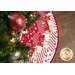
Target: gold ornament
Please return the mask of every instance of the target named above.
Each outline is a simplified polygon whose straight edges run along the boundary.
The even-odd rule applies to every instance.
[[[27,17],[26,20],[27,22]]]
[[[16,32],[14,31],[12,31],[11,34],[12,36],[16,36]]]
[[[17,39],[12,38],[10,41],[10,43],[16,43],[17,41]]]
[[[30,18],[31,17],[34,15],[30,14]]]

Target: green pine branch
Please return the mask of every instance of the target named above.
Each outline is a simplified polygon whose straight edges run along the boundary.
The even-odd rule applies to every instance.
[[[25,31],[29,26],[33,25],[36,21],[37,19],[38,21],[41,15],[38,13],[39,14],[35,15],[35,18],[30,17],[30,13],[31,14],[35,13],[31,11],[0,11],[0,62],[3,63],[9,63],[14,61],[11,59],[10,58],[10,53],[11,55],[13,51],[16,50],[20,51],[21,53],[21,57],[17,60],[24,60],[24,62],[28,61],[28,57],[26,56],[28,56],[28,52],[30,49],[30,47],[28,46],[25,45],[27,44],[20,44],[19,40],[15,43],[10,43],[11,37],[12,39],[11,31],[7,26],[8,19],[8,15],[9,15],[14,12],[18,13],[22,15],[26,18],[27,18],[27,23],[26,21],[27,28],[26,26]],[[20,32],[19,33],[18,31],[17,36],[19,36]]]

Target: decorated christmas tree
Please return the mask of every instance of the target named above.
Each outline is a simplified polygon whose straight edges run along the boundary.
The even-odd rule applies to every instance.
[[[20,41],[21,32],[25,30],[32,25],[34,25],[34,24],[38,19],[39,21],[40,16],[41,16],[39,12],[35,11],[0,11],[0,62],[5,63],[10,63],[16,61],[21,61],[22,59],[23,62],[27,62],[29,58],[28,56],[28,52],[31,48],[25,44],[22,44]]]

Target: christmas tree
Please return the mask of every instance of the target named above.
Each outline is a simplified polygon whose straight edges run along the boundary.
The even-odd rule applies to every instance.
[[[15,61],[18,60],[18,61],[23,60],[25,62],[27,62],[29,58],[28,57],[28,52],[30,49],[30,47],[25,44],[22,44],[20,41],[20,34],[22,30],[25,30],[32,25],[38,20],[39,20],[39,19],[41,15],[36,11],[0,11],[0,62],[5,63],[10,63]]]

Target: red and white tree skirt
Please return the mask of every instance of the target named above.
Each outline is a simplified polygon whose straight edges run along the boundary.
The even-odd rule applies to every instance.
[[[55,17],[53,13],[54,12],[48,11],[39,11],[40,14],[41,12],[42,17],[41,15],[40,20],[36,21],[35,24],[30,27],[25,31],[22,32],[21,41],[19,42],[24,43],[31,47],[31,50],[28,52],[29,56],[29,62],[34,63],[46,63],[44,62],[48,63],[52,62],[53,59],[56,53],[57,49],[57,48],[59,37],[58,27],[56,22]]]

